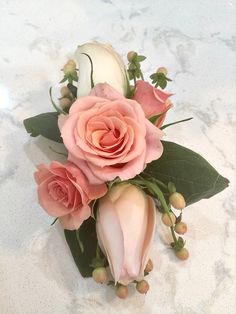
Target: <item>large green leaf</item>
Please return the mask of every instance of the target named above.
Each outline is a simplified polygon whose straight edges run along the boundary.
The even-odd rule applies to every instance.
[[[90,217],[89,219],[85,220],[78,231],[74,230],[73,231],[65,230],[64,231],[65,236],[75,262],[80,272],[83,277],[91,277],[93,269],[91,266],[92,260],[96,257],[97,239],[95,223],[94,219]],[[81,246],[76,235],[76,232],[79,232],[79,238],[83,246]]]
[[[57,142],[62,143],[62,140],[59,128],[58,127],[58,113],[56,112],[47,112],[49,113],[44,113],[24,120],[24,125],[27,132],[31,134],[32,137],[37,137],[35,136],[41,135],[49,139]]]
[[[144,172],[145,173],[152,177],[162,181],[166,184],[171,181],[176,185],[177,191],[184,195],[187,205],[194,203],[204,198],[209,198],[225,189],[229,185],[229,180],[221,176],[203,157],[189,149],[172,142],[162,141],[164,148],[163,154],[160,159],[154,161],[147,166]]]

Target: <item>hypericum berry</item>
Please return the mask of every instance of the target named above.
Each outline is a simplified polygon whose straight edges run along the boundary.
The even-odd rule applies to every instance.
[[[175,215],[171,212],[168,214],[166,213],[162,214],[162,218],[161,216],[162,221],[166,226],[170,227],[174,225],[176,221],[176,219]]]
[[[129,51],[131,52],[128,52],[127,57],[128,61],[131,62],[137,57],[137,53],[133,51]]]
[[[69,75],[73,73],[76,69],[76,63],[72,60],[70,60],[64,65],[63,70],[63,71],[65,75]]]
[[[66,98],[61,98],[63,99],[60,99],[59,103],[61,108],[63,109],[68,108],[71,104],[72,103],[70,99]]]
[[[165,67],[161,67],[157,69],[156,73],[161,73],[165,75],[166,77],[168,72],[167,69]]]
[[[187,231],[187,227],[186,223],[182,222],[178,222],[175,226],[175,228],[174,228],[176,233],[182,235],[186,233]]]
[[[146,280],[142,280],[136,284],[136,289],[139,293],[144,294],[146,294],[147,293],[149,289],[149,285],[147,281]]]
[[[72,96],[71,92],[67,86],[63,86],[60,91],[62,97],[71,97]]]
[[[125,299],[128,295],[128,287],[121,284],[118,284],[116,287],[116,296],[117,296],[122,299]]]
[[[144,272],[148,273],[152,271],[153,269],[153,263],[151,259],[149,259],[146,265]]]
[[[170,204],[176,209],[182,210],[183,209],[186,207],[186,203],[184,198],[183,195],[177,192],[175,192],[170,195],[169,200]]]
[[[73,59],[69,59],[71,60],[68,60],[67,64],[69,64],[75,68],[76,68],[76,64],[74,60]]]
[[[187,260],[189,256],[189,253],[187,249],[185,248],[183,248],[177,251],[175,251],[175,253],[176,257],[180,259],[181,260]]]
[[[105,268],[103,267],[98,267],[93,270],[92,275],[93,279],[98,283],[102,283],[100,284],[107,282],[108,278],[107,272]]]

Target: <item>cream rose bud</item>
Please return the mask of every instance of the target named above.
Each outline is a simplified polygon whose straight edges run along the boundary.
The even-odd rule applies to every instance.
[[[78,62],[79,72],[78,90],[77,95],[78,97],[85,96],[89,94],[91,90],[91,66],[89,58],[85,54],[89,55],[92,61],[93,65],[93,80],[95,85],[98,83],[108,83],[123,95],[127,94],[128,87],[128,83],[127,74],[124,63],[119,54],[118,55],[110,45],[94,42],[92,43],[87,43],[78,47],[75,54],[76,58]]]
[[[149,253],[151,245],[153,241],[154,232],[156,221],[156,212],[154,202],[152,198],[144,193],[140,188],[130,184],[119,184],[111,189],[109,193],[99,200],[96,226],[99,245],[107,258],[110,267],[111,273],[116,283],[126,285],[135,280],[140,281],[144,278],[144,270],[149,259]]]

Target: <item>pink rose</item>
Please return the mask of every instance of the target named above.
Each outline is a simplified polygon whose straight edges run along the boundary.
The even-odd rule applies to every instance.
[[[144,277],[144,270],[149,258],[150,250],[153,240],[156,222],[156,211],[154,202],[152,198],[144,193],[140,188],[130,184],[118,184],[110,190],[110,192],[100,199],[97,214],[96,226],[99,245],[108,260],[112,276],[116,282],[126,285],[134,280],[141,281]]]
[[[118,177],[123,180],[131,178],[143,171],[147,163],[159,158],[163,152],[163,148],[160,139],[163,133],[147,120],[141,107],[135,100],[126,99],[110,86],[106,90],[106,98],[102,97],[98,97],[103,89],[95,88],[96,96],[89,96],[80,98],[73,103],[66,120],[59,124],[63,141],[69,152],[68,159],[78,165],[88,178],[91,183],[95,183],[113,180]]]
[[[54,161],[52,161],[49,167],[43,164],[38,166],[38,170],[35,174],[35,179],[38,185],[38,196],[40,204],[50,216],[58,217],[63,227],[70,230],[78,229],[84,220],[88,218],[91,214],[91,210],[89,206],[89,202],[102,196],[106,193],[107,189],[105,184],[97,185],[90,185],[81,170],[70,162],[64,164]]]
[[[136,84],[135,95],[134,93],[133,99],[140,103],[144,111],[147,118],[163,113],[163,115],[158,119],[157,120],[155,124],[158,128],[161,127],[165,119],[166,113],[172,106],[172,105],[169,99],[168,98],[172,95],[169,93],[167,93],[156,88],[149,84],[149,83],[142,80],[138,80]]]

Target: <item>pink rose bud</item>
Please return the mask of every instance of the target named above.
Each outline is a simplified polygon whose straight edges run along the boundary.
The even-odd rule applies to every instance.
[[[145,280],[141,280],[143,281],[138,282],[136,286],[136,290],[140,293],[142,294],[146,294],[147,293],[149,289],[149,285],[147,281]]]
[[[152,118],[150,117],[162,114],[157,120],[155,124],[158,128],[161,127],[165,119],[166,114],[168,110],[172,107],[172,105],[169,99],[171,95],[171,94],[154,87],[150,84],[149,83],[142,80],[138,80],[136,84],[136,87],[133,99],[140,103],[147,118]]]
[[[123,299],[127,298],[128,294],[128,287],[120,284],[118,284],[116,288],[116,294],[119,298]]]
[[[178,234],[182,235],[186,233],[187,231],[187,226],[184,222],[180,222],[176,224],[175,227],[175,232]]]
[[[186,203],[184,198],[183,195],[177,192],[175,192],[170,195],[169,200],[170,204],[176,209],[182,210],[183,209],[186,207]]]
[[[96,225],[99,244],[107,258],[114,281],[126,285],[135,280],[139,281],[143,279],[145,267],[149,258],[149,252],[153,239],[156,221],[156,214],[155,205],[153,199],[147,195],[139,188],[130,184],[119,184],[111,189],[109,193],[99,200]]]
[[[101,283],[102,284],[107,282],[108,278],[106,269],[103,267],[99,267],[95,269],[94,268],[92,275],[93,279],[98,283]]]
[[[144,271],[147,273],[151,272],[153,269],[153,263],[151,259],[149,259]]]

